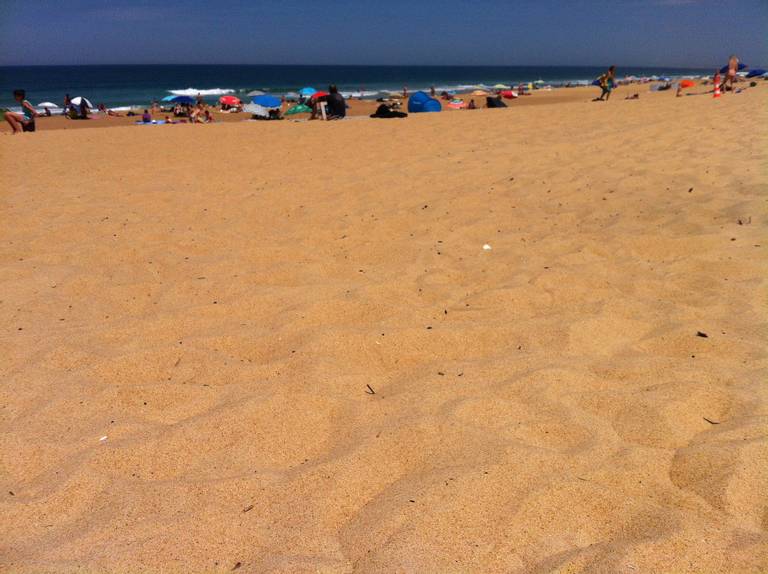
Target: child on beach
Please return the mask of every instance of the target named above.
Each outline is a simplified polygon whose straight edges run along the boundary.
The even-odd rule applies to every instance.
[[[615,86],[615,66],[609,66],[609,70],[598,78],[599,85],[602,91],[600,96],[592,101],[608,101],[609,98],[612,91]]]
[[[23,115],[11,112],[5,112],[5,119],[11,127],[13,135],[24,132],[35,132],[35,118],[39,115],[30,103],[25,99],[26,95],[25,90],[15,90],[13,93],[15,100],[21,104]]]

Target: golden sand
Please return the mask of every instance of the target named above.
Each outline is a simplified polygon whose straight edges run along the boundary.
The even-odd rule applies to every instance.
[[[766,192],[768,188],[768,85],[720,98],[659,96],[514,109],[420,115],[403,120],[354,119],[334,123],[248,122],[217,125],[66,130],[0,137],[0,406],[0,569],[4,572],[473,572],[759,572],[768,569],[766,394]]]

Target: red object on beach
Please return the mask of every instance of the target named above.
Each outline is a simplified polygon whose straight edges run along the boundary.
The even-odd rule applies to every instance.
[[[514,99],[518,97],[517,93],[511,90],[506,90],[500,92],[503,98],[508,99]]]
[[[695,86],[695,82],[691,80],[682,80],[680,83],[680,87],[684,89],[687,88]]]
[[[713,98],[719,98],[721,97],[720,86],[721,78],[720,73],[718,70],[715,75],[713,80],[714,84],[714,89]]]
[[[236,106],[241,104],[241,101],[237,97],[229,95],[225,96],[223,96],[219,99],[219,103],[232,106]]]
[[[326,92],[318,91],[313,94],[310,99],[312,99],[313,100],[322,97],[330,95]]]

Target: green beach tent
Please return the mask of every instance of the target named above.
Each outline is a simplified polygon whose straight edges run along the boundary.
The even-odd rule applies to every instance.
[[[311,113],[312,109],[308,106],[303,104],[298,104],[285,111],[284,115],[291,115],[301,113]]]

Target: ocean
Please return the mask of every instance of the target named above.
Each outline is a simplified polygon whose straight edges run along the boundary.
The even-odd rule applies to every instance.
[[[296,91],[305,86],[324,88],[331,83],[337,84],[343,93],[374,98],[384,91],[400,91],[406,85],[410,92],[435,86],[438,91],[469,91],[477,86],[488,87],[498,84],[517,84],[541,80],[556,87],[569,83],[588,83],[605,70],[597,67],[486,66],[321,66],[245,65],[105,65],[99,66],[0,66],[0,107],[12,109],[18,107],[11,94],[14,89],[25,89],[29,100],[35,105],[44,102],[62,103],[65,94],[85,97],[95,104],[103,103],[109,107],[144,106],[171,94],[201,94],[211,103],[227,92],[241,97],[255,89],[279,95]],[[617,77],[684,76],[700,76],[712,71],[695,69],[619,67]]]

